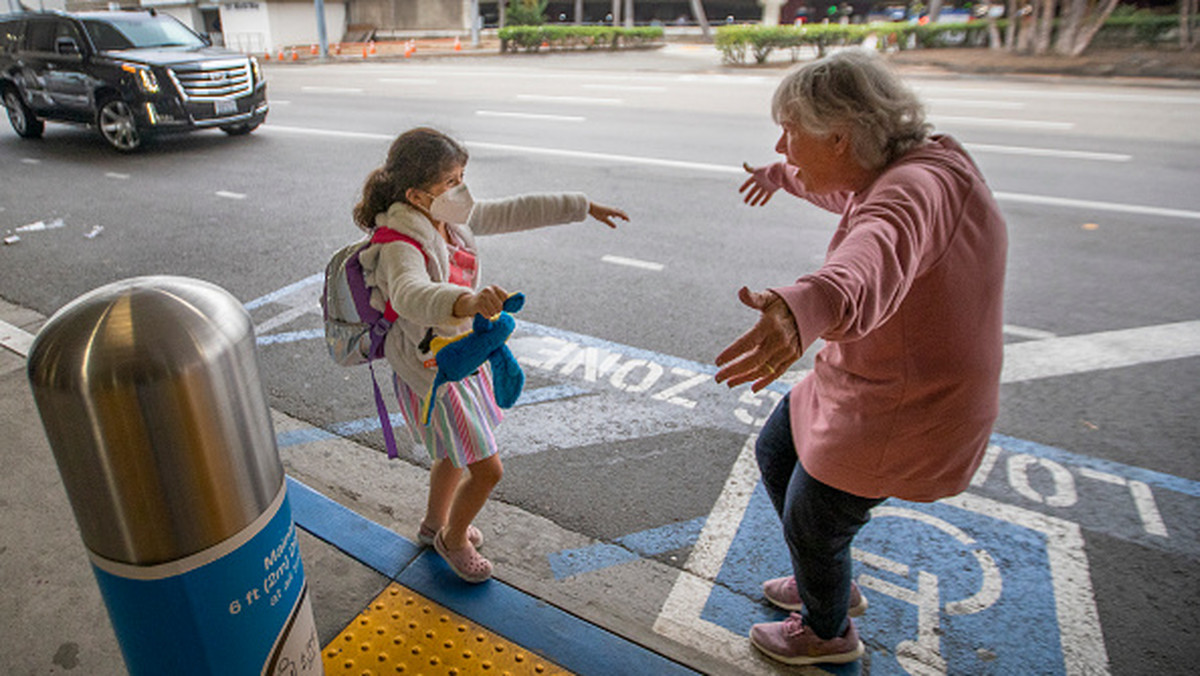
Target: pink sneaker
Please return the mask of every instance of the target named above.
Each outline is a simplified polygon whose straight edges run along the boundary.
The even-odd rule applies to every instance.
[[[822,639],[805,626],[800,614],[792,613],[789,618],[781,622],[754,624],[749,634],[751,642],[755,647],[774,660],[791,665],[807,665],[825,663],[848,663],[859,659],[865,651],[852,619],[846,631],[842,636],[827,640]]]
[[[764,596],[772,604],[782,609],[799,612],[803,605],[798,592],[797,584],[793,575],[765,581],[762,586]],[[858,617],[864,614],[869,604],[857,585],[852,582],[851,584],[848,614],[852,617]]]
[[[443,530],[436,534],[434,540],[434,548],[456,574],[465,581],[472,583],[482,583],[491,577],[493,568],[492,563],[478,553],[473,545],[469,542],[465,547],[455,550],[449,550],[444,541]]]

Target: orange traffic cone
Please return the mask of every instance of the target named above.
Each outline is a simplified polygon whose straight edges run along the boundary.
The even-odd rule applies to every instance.
[[[368,42],[369,46],[369,53],[372,55],[376,54],[377,52],[376,46],[374,41],[373,40]]]
[[[341,47],[340,43],[336,43],[330,48],[334,56],[340,55]]]
[[[415,47],[412,40],[409,40],[405,46],[404,56],[407,58],[411,57],[415,51]]]
[[[277,57],[279,61],[284,61],[285,57],[283,49],[280,49],[278,53],[278,57]]]
[[[368,46],[365,42],[362,47],[362,56],[364,59],[368,58],[369,53],[368,48],[369,50]]]
[[[264,60],[269,61],[272,59],[271,55],[269,51],[268,51],[264,53]]]
[[[299,58],[297,51],[294,48],[291,52],[291,60],[296,62]]]
[[[454,45],[454,51],[461,51],[462,49],[460,38],[456,36],[455,38]]]
[[[314,44],[311,45],[310,51],[310,55],[311,55],[315,56],[319,54],[318,45],[314,43]]]

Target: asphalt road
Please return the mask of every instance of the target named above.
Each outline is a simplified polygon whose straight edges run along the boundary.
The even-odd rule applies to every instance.
[[[580,55],[269,67],[271,113],[266,125],[248,138],[230,138],[216,131],[167,139],[137,156],[115,155],[89,130],[53,125],[37,143],[0,130],[0,233],[20,240],[0,249],[0,297],[48,315],[83,292],[117,279],[150,274],[184,275],[217,282],[247,304],[259,328],[262,366],[272,407],[305,422],[382,448],[364,375],[330,364],[318,339],[317,278],[330,252],[358,235],[348,216],[367,173],[381,162],[391,137],[414,125],[434,125],[466,141],[473,154],[466,177],[477,199],[533,191],[583,190],[595,201],[622,207],[633,219],[614,233],[593,222],[482,240],[487,278],[529,297],[513,345],[541,402],[516,408],[502,434],[508,469],[497,498],[607,544],[635,534],[656,533],[658,546],[632,550],[671,566],[698,570],[696,537],[655,530],[714,522],[746,441],[779,394],[728,393],[708,380],[713,356],[754,320],[735,300],[736,288],[784,284],[819,264],[837,218],[781,194],[763,209],[740,202],[741,164],[773,161],[777,133],[767,106],[780,70],[723,71],[707,58],[671,54]],[[1095,614],[1078,621],[1084,642],[1102,640],[1111,673],[1185,673],[1199,656],[1193,634],[1200,621],[1196,508],[1200,430],[1194,417],[1200,388],[1200,135],[1195,126],[1200,90],[1175,87],[1050,79],[943,78],[925,75],[913,79],[939,131],[953,134],[974,153],[1008,217],[1011,243],[1006,291],[1009,352],[994,462],[970,492],[980,498],[1079,526]],[[968,671],[1002,673],[981,657]],[[740,583],[712,573],[716,585],[737,591]],[[872,674],[895,669],[881,657]],[[806,355],[792,377],[812,364]]]

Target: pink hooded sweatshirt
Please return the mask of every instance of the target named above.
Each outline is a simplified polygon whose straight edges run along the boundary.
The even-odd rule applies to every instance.
[[[794,387],[790,396],[791,424],[800,461],[811,476],[829,485],[862,497],[931,501],[965,491],[982,458],[998,411],[998,391],[1003,352],[1002,318],[1007,242],[1006,225],[987,184],[966,151],[950,137],[937,136],[889,165],[871,185],[861,192],[810,195],[785,162],[770,166],[766,176],[787,191],[842,216],[822,268],[787,287],[772,289],[786,301],[796,320],[804,350],[819,337],[828,343],[816,356],[814,371]]]

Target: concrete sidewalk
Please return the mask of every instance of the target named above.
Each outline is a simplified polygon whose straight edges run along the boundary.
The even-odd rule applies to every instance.
[[[289,495],[327,673],[376,673],[343,658],[340,640],[351,641],[354,625],[375,620],[369,616],[396,598],[422,610],[413,625],[393,627],[409,641],[441,639],[428,624],[457,623],[457,631],[494,639],[496,655],[510,654],[510,673],[645,674],[731,673],[727,665],[656,635],[635,630],[640,623],[611,610],[614,603],[633,616],[657,612],[655,594],[632,587],[621,589],[609,581],[599,588],[554,587],[530,572],[546,567],[546,553],[590,545],[593,541],[521,510],[493,501],[478,521],[489,540],[483,550],[497,565],[496,579],[480,585],[462,584],[435,553],[413,542],[424,504],[427,472],[416,465],[388,460],[383,453],[326,433],[316,435],[307,424],[272,411],[277,438],[300,434],[309,441],[288,444],[281,454],[288,476]],[[7,593],[0,597],[0,663],[7,673],[36,674],[80,673],[95,676],[126,673],[122,657],[29,388],[24,359],[44,317],[0,300],[0,449],[6,470],[0,478],[0,579]],[[634,574],[640,584],[652,586],[672,573],[649,561]],[[443,660],[437,673],[478,673],[474,669]],[[401,667],[394,654],[385,665]]]

